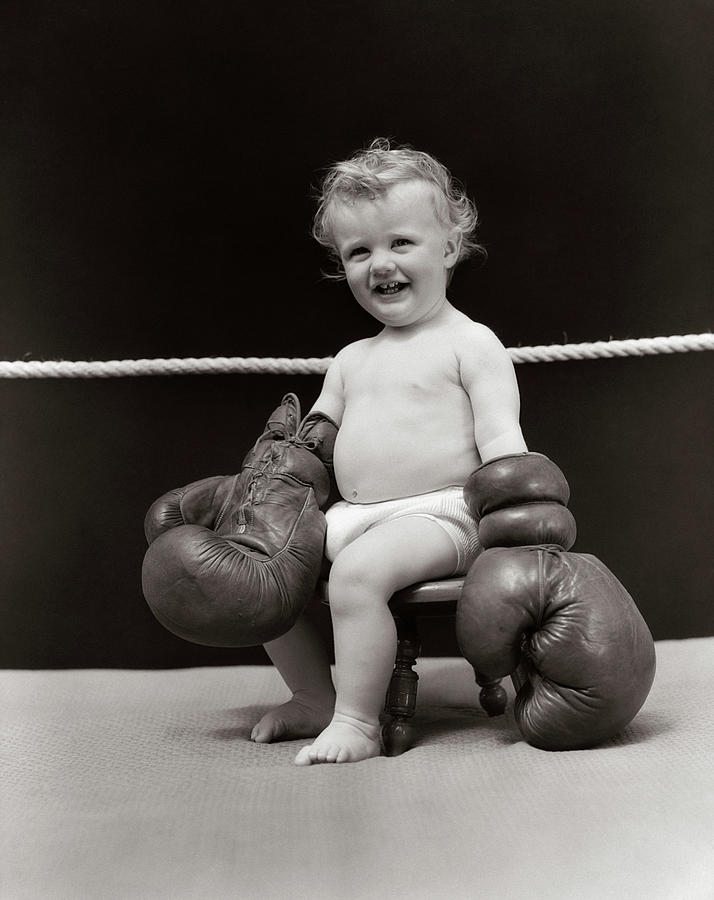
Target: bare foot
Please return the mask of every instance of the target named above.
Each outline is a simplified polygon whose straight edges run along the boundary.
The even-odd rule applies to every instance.
[[[266,713],[254,727],[251,733],[251,741],[265,743],[277,741],[297,739],[317,736],[331,721],[334,703],[324,704],[314,701],[310,701],[294,695],[288,702]]]
[[[355,762],[381,755],[378,724],[372,725],[336,712],[330,724],[317,738],[313,744],[303,747],[295,758],[295,765],[309,765],[317,763],[334,763]]]

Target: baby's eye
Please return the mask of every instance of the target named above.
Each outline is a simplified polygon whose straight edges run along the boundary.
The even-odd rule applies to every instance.
[[[400,239],[396,239],[393,241],[393,245],[398,247],[401,246],[406,246],[411,244],[412,243],[409,239],[401,238]]]

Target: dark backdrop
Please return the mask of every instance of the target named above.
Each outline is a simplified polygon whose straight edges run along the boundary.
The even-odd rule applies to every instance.
[[[714,276],[712,257],[712,5],[694,0],[372,0],[303,4],[17,2],[6,4],[2,43],[0,357],[95,359],[173,356],[325,356],[376,329],[342,286],[320,279],[324,257],[308,235],[318,169],[382,134],[434,152],[464,181],[479,205],[489,260],[460,268],[450,290],[455,306],[493,327],[507,346],[707,331]],[[233,471],[284,391],[296,390],[307,409],[320,390],[318,376],[237,376],[0,382],[2,437],[2,665],[19,667],[188,665],[262,661],[264,651],[197,648],[163,632],[143,603],[140,586],[143,513],[157,494],[201,476]],[[657,639],[714,634],[711,598],[711,353],[518,366],[528,444],[559,461],[571,484],[580,548],[603,557],[635,597]],[[450,625],[444,621],[427,637],[427,652],[456,652]]]

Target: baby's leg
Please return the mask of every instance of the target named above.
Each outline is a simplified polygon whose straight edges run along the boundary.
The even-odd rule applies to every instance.
[[[453,541],[437,523],[424,517],[405,517],[371,529],[346,547],[335,559],[330,575],[330,606],[334,630],[337,696],[334,715],[330,724],[311,745],[302,748],[294,761],[299,765],[326,762],[349,762],[380,755],[379,717],[394,664],[396,651],[396,628],[387,603],[394,592],[413,583],[446,576],[453,571],[457,561],[457,552]]]
[[[266,713],[254,727],[250,738],[257,742],[268,742],[316,736],[330,722],[334,709],[335,694],[331,676],[329,659],[324,645],[316,629],[304,613],[294,627],[283,636],[263,646],[293,694],[288,702]]]

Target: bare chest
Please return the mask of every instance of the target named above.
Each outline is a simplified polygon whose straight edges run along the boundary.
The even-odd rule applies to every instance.
[[[352,402],[363,404],[375,402],[384,403],[390,399],[422,403],[437,402],[444,399],[445,392],[462,391],[457,357],[450,348],[441,344],[414,343],[416,344],[377,346],[364,356],[351,372],[345,386],[345,398],[348,405]]]

